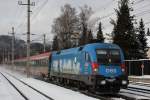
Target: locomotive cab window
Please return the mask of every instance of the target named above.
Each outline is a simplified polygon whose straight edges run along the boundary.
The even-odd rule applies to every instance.
[[[121,59],[119,50],[111,50],[110,53],[112,61],[112,62],[116,64],[116,63],[120,63],[121,62],[120,59]]]
[[[120,64],[121,60],[121,58],[120,51],[116,49],[101,49],[103,50],[99,49],[97,51],[96,49],[97,59],[98,63],[105,64]]]

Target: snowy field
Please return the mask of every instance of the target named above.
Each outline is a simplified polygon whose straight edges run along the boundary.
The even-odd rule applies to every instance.
[[[5,72],[13,74],[15,76],[31,86],[42,92],[51,97],[55,100],[99,100],[85,95],[78,92],[73,91],[62,87],[60,87],[56,85],[48,83],[31,78],[26,78],[26,76],[24,75],[19,74],[8,70],[3,67],[6,67],[1,65],[0,68],[0,72],[5,73]],[[1,74],[0,76],[0,100],[23,100],[23,99],[17,91],[15,91],[15,90]],[[31,100],[35,100],[35,97],[37,99],[36,100],[47,100],[45,99],[41,99],[42,97],[41,98],[39,97],[37,98],[35,94],[35,93],[29,92],[27,88],[22,88],[24,87],[20,85],[20,87],[23,92],[27,92],[25,94],[29,95],[30,99]],[[10,80],[11,78],[11,76],[7,75],[6,75]],[[16,83],[19,87],[19,84],[17,82]]]

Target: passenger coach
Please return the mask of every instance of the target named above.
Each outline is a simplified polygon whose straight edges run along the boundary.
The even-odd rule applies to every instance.
[[[30,56],[30,74],[34,76],[46,76],[48,72],[48,64],[50,52],[45,52],[47,53],[37,54],[39,55]],[[14,60],[14,63],[16,67],[16,70],[23,72],[27,72],[26,71],[27,58],[25,57],[23,58],[22,58]]]

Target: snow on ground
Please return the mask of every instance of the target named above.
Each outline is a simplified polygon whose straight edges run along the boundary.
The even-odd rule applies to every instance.
[[[144,75],[142,76],[128,76],[131,78],[135,78],[144,79],[147,78],[145,79],[150,79],[150,75]]]
[[[0,76],[0,100],[24,100],[24,98],[20,96],[20,95],[8,82],[1,74]]]
[[[46,94],[49,95],[55,99],[56,100],[96,100],[96,99],[89,97],[86,96],[81,94],[82,93],[71,91],[73,90],[66,89],[52,84],[48,84],[44,82],[40,81],[30,78],[31,79],[27,79],[23,81],[31,85],[36,88],[39,87],[37,88]]]
[[[15,76],[31,86],[32,86],[38,90],[46,94],[51,97],[55,100],[99,100],[85,95],[78,92],[73,91],[62,87],[60,87],[56,85],[48,83],[38,80],[31,78],[27,78],[23,75],[16,73],[13,72],[8,70],[4,69],[5,66],[0,66],[0,71],[5,72],[11,73],[11,74],[15,75]],[[21,89],[31,94],[30,92],[23,88]],[[44,99],[40,99],[38,97],[36,100],[42,100]],[[20,99],[11,99],[14,100],[22,100]],[[10,99],[4,99],[7,100],[12,100]],[[1,96],[0,95],[0,100],[1,100]],[[2,88],[1,86],[0,90]],[[2,100],[4,100],[3,98]],[[32,99],[34,100],[36,99]],[[7,89],[6,90],[7,92]]]
[[[12,83],[16,85],[15,86],[21,91],[24,91],[21,93],[25,93],[23,94],[30,100],[49,100],[43,96],[42,96],[38,93],[37,92],[32,90],[32,89],[27,86],[26,86],[17,80],[4,73],[3,74],[10,80],[11,80]],[[32,95],[31,96],[31,94],[32,94]]]
[[[134,100],[149,100],[149,98],[148,97],[140,96],[140,95],[144,94],[142,93],[137,92],[124,89],[122,89],[120,94],[122,94],[132,98],[137,98]]]
[[[138,85],[134,84],[129,84],[129,87],[133,87],[143,89],[150,90],[150,87],[145,85],[144,87],[144,85],[140,85],[136,84]],[[142,83],[141,82],[141,84],[142,84]]]

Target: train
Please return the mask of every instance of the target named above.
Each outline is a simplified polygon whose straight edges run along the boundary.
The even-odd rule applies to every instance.
[[[46,52],[44,53],[39,54],[32,56],[30,56],[30,63],[29,61],[30,65],[30,74],[35,77],[46,77],[48,72],[48,67],[49,57],[51,53],[50,52]],[[20,72],[24,73],[28,73],[26,72],[26,68],[27,58],[25,57],[21,58],[19,58],[14,60],[15,67],[16,67],[15,69]]]
[[[120,47],[115,44],[105,43],[91,43],[93,44],[88,44],[79,47],[62,50],[50,52],[34,56],[33,58],[31,55],[31,59],[32,58],[30,63],[32,67],[31,68],[31,72],[34,76],[34,74],[38,75],[47,76],[50,81],[56,82],[65,85],[69,85],[76,86],[81,89],[87,89],[91,91],[96,91],[104,93],[117,93],[119,92],[121,88],[127,88],[128,84],[129,84],[127,72],[126,74],[126,67],[124,61],[124,56],[122,51]],[[15,60],[15,64],[18,65],[22,64],[26,62],[26,58],[22,59],[19,59]],[[46,67],[42,65],[42,61],[45,62]],[[41,61],[41,65],[39,67],[38,63],[39,65]],[[43,57],[41,56],[46,55]]]

